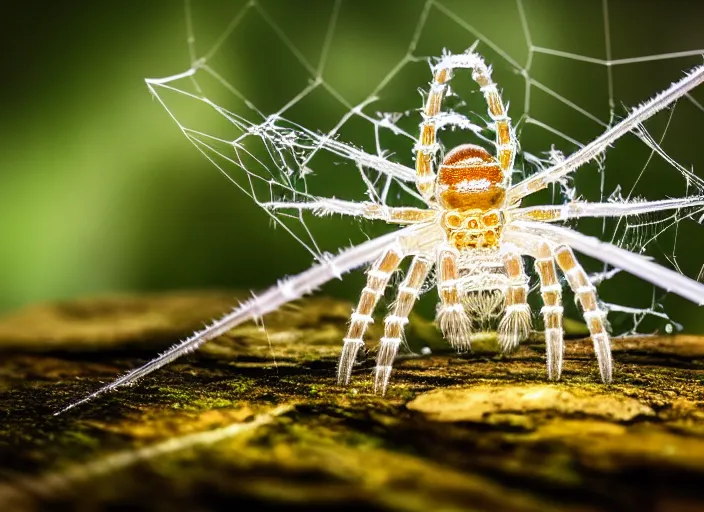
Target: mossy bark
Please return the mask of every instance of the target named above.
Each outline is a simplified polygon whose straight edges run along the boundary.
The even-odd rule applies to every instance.
[[[448,510],[544,511],[549,510],[704,510],[704,401],[704,338],[689,336],[614,339],[615,383],[602,386],[588,340],[569,340],[562,382],[546,382],[541,339],[529,340],[512,356],[499,355],[490,336],[469,354],[457,354],[443,348],[432,324],[417,317],[411,321],[408,340],[414,347],[431,346],[432,356],[403,356],[396,364],[388,394],[383,397],[372,394],[373,345],[346,388],[335,385],[335,365],[351,304],[330,299],[310,299],[266,317],[262,325],[246,324],[139,382],[55,418],[51,413],[152,357],[155,353],[227,309],[235,300],[227,292],[91,299],[29,308],[0,322],[0,510],[92,510],[132,506],[145,510],[209,510],[241,505],[275,505],[287,509]],[[373,328],[369,339],[379,339]]]

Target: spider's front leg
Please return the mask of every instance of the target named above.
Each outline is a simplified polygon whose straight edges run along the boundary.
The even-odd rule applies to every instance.
[[[434,73],[433,80],[423,112],[423,121],[420,126],[420,136],[415,148],[416,154],[416,187],[425,201],[431,201],[435,193],[435,185],[436,177],[433,167],[434,156],[439,147],[436,140],[437,134],[436,117],[440,112],[443,97],[447,88],[447,83],[451,75],[451,70],[442,68]]]
[[[527,338],[532,326],[531,312],[527,302],[528,288],[528,278],[525,272],[522,258],[519,254],[511,252],[504,255],[504,265],[508,279],[505,301],[505,311],[497,329],[498,342],[503,351],[507,352],[516,348],[519,342]]]
[[[566,245],[561,245],[554,249],[555,258],[559,266],[565,275],[570,286],[578,300],[584,312],[584,318],[588,326],[599,366],[602,380],[606,383],[610,383],[612,379],[612,367],[613,367],[609,335],[607,331],[606,314],[599,306],[595,287],[589,280],[587,275],[583,268],[577,261],[571,248]]]
[[[461,300],[463,292],[458,270],[457,261],[460,251],[451,247],[445,247],[439,251],[438,260],[438,281],[437,286],[441,302],[438,308],[437,319],[443,334],[453,347],[464,349],[469,349],[471,337],[472,323]]]
[[[367,283],[361,294],[357,307],[351,316],[351,321],[345,338],[341,355],[338,366],[338,384],[348,384],[358,351],[364,344],[363,338],[368,326],[373,320],[372,315],[380,297],[383,293],[393,272],[398,268],[403,256],[400,248],[393,248],[384,252],[375,262],[367,272]]]

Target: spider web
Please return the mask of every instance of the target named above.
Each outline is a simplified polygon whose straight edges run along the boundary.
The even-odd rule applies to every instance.
[[[664,89],[702,59],[704,37],[699,30],[695,3],[656,4],[615,1],[567,3],[554,0],[479,1],[419,0],[400,3],[341,0],[296,2],[273,0],[192,3],[185,1],[186,41],[189,57],[183,71],[168,77],[148,80],[148,85],[188,139],[240,192],[238,199],[262,207],[257,211],[243,209],[243,215],[268,215],[273,226],[290,234],[313,260],[325,260],[329,253],[394,228],[334,215],[323,219],[309,211],[270,208],[272,203],[311,201],[320,196],[397,206],[421,204],[413,185],[413,152],[423,100],[431,76],[429,66],[446,51],[459,54],[473,45],[491,66],[514,123],[520,145],[515,167],[514,183],[572,153],[628,114],[629,109]],[[653,200],[704,193],[704,183],[694,172],[703,162],[691,136],[704,119],[704,91],[696,90],[674,106],[654,116],[635,132],[622,138],[598,160],[551,189],[527,198],[524,205],[558,203],[578,199],[593,201]],[[683,211],[611,220],[584,220],[570,225],[580,230],[652,258],[693,278],[700,273],[695,240],[702,211]],[[612,269],[590,261],[594,279],[621,332],[679,328],[664,311],[664,293]],[[439,135],[445,148],[469,141],[483,145],[493,153],[493,136],[482,97],[468,73],[458,72],[452,82]],[[281,251],[283,239],[272,235],[271,242],[251,250]],[[622,307],[617,303],[642,296],[641,303]],[[688,307],[674,299],[674,307]]]

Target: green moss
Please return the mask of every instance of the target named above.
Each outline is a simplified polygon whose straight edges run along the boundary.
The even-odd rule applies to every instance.
[[[194,389],[187,387],[159,386],[157,386],[157,390],[160,396],[167,397],[171,400],[176,401],[188,401],[193,397]]]
[[[236,376],[226,382],[226,385],[236,393],[241,395],[246,393],[252,389],[255,383],[254,379],[242,376]]]
[[[202,397],[195,400],[190,403],[190,406],[203,410],[220,408],[231,407],[237,403],[224,398],[216,397]]]

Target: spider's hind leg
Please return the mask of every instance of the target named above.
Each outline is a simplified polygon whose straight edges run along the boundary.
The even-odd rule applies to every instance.
[[[381,338],[376,363],[374,389],[375,393],[379,391],[384,394],[386,390],[392,369],[392,366],[402,339],[404,328],[408,321],[408,317],[432,266],[432,262],[422,256],[416,256],[411,264],[406,277],[399,288],[397,297],[391,313],[384,320],[384,336]]]

